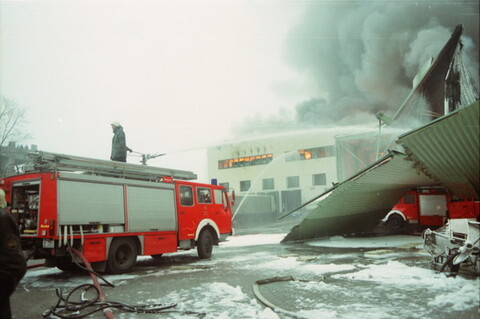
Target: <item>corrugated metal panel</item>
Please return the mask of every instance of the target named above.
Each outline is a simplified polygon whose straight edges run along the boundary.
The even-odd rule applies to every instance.
[[[396,203],[407,190],[420,186],[435,185],[437,183],[412,167],[412,163],[406,160],[406,155],[396,152],[391,153],[353,177],[330,190],[330,195],[321,201],[315,209],[311,211],[301,224],[293,228],[283,241],[291,241],[319,237],[355,233],[372,230]]]
[[[459,197],[479,198],[480,186],[480,146],[479,137],[480,101],[475,103],[441,118],[423,127],[400,136],[397,142],[404,147],[409,159],[413,161],[416,168],[437,179]]]
[[[451,36],[438,55],[433,64],[418,84],[413,90],[394,116],[395,126],[407,124],[414,116],[425,123],[444,114],[444,106],[446,95],[446,77],[456,50],[460,42],[460,38],[464,28],[459,24],[455,29]]]
[[[461,107],[472,103],[479,99],[479,93],[475,82],[463,63],[463,46],[461,40],[461,36],[464,28],[460,25],[455,28],[451,37],[442,49],[435,60],[421,80],[413,89],[407,98],[397,111],[393,118],[394,122],[390,124],[392,126],[401,127],[409,124],[413,117],[423,123],[427,123],[434,119],[438,118]]]

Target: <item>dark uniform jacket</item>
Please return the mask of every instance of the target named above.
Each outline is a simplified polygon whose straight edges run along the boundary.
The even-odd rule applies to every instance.
[[[121,126],[117,126],[114,131],[114,135],[112,139],[112,148],[110,160],[117,161],[126,162],[127,152],[126,139],[125,134],[122,127]]]
[[[9,299],[18,284],[25,274],[27,268],[25,259],[21,247],[19,233],[16,223],[13,218],[4,208],[0,208],[0,319],[9,318],[11,317],[10,310]]]

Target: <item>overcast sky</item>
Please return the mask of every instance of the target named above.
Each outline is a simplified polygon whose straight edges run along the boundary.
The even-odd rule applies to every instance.
[[[294,70],[289,69],[282,60],[282,47],[286,32],[298,18],[303,7],[301,3],[285,1],[220,1],[0,1],[0,23],[1,31],[0,64],[1,94],[14,101],[27,112],[28,127],[32,135],[28,143],[37,144],[41,150],[98,158],[108,159],[112,135],[110,123],[116,119],[123,125],[127,135],[127,143],[133,150],[144,153],[172,153],[213,144],[231,138],[231,127],[247,115],[254,113],[271,113],[299,98],[293,86],[285,95],[283,88],[289,84],[299,87]],[[134,163],[139,159],[129,157],[128,161]]]
[[[473,57],[474,69],[478,70],[478,3],[474,1],[323,1],[292,0],[104,1],[0,1],[0,94],[26,110],[28,129],[32,137],[25,143],[38,145],[40,150],[109,160],[112,133],[110,123],[117,120],[125,127],[129,148],[142,153],[167,153],[167,156],[151,161],[152,165],[192,170],[200,174],[205,167],[203,155],[186,152],[233,138],[233,132],[239,127],[248,132],[252,127],[248,121],[259,127],[274,118],[275,125],[284,126],[283,114],[295,121],[295,106],[300,120],[315,123],[311,117],[348,116],[362,109],[363,118],[374,118],[370,113],[371,106],[384,110],[384,104],[396,105],[407,93],[416,69],[427,57],[436,55],[458,23],[466,24],[466,47]],[[330,96],[340,100],[349,108],[331,110],[324,105],[335,105]],[[380,61],[375,73],[368,67]],[[127,162],[138,163],[139,158],[129,157]],[[394,61],[405,56],[410,61]]]

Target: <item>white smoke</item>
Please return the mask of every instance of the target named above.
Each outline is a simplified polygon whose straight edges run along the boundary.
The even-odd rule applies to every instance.
[[[479,81],[478,49],[479,45],[479,3],[474,1],[359,1],[339,0],[337,1],[317,1],[307,2],[304,15],[298,25],[291,29],[286,42],[286,58],[289,64],[313,80],[318,90],[318,95],[307,97],[289,110],[265,119],[248,120],[236,130],[238,134],[299,128],[307,126],[350,124],[362,124],[376,120],[374,114],[381,111],[392,116],[412,89],[412,81],[421,66],[431,57],[436,57],[458,24],[463,24],[464,61],[478,85]]]

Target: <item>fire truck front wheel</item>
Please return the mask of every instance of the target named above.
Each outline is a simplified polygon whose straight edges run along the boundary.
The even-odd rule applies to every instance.
[[[197,250],[198,254],[201,259],[207,259],[211,257],[213,246],[213,238],[212,233],[207,229],[203,229],[205,230],[202,230],[197,241]]]
[[[387,226],[390,231],[396,231],[400,230],[404,227],[405,223],[405,220],[399,214],[395,213],[391,215],[390,215],[386,223]]]
[[[132,269],[136,262],[137,252],[136,245],[133,239],[129,238],[116,238],[111,244],[108,258],[107,263],[107,272],[114,274],[119,274],[127,272]]]

